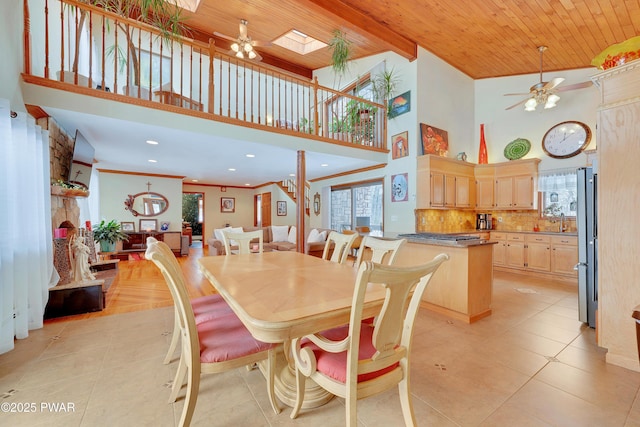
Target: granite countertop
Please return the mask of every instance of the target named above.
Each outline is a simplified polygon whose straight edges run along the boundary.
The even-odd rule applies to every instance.
[[[424,233],[401,233],[394,237],[399,238],[405,238],[408,242],[413,243],[452,247],[461,247],[463,248],[497,243],[497,242],[480,239],[452,240],[454,239],[448,240],[438,238],[438,236],[442,236],[443,238],[468,234],[471,233],[427,233],[435,237],[431,238],[425,238]]]
[[[577,236],[577,231],[568,232],[564,232],[542,231],[537,232],[528,230],[524,230],[520,231],[516,230],[489,230],[487,231],[497,232],[514,233],[533,234],[556,235],[560,236],[564,235],[571,236]]]

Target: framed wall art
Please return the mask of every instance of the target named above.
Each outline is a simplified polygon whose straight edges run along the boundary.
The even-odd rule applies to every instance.
[[[407,156],[408,154],[408,131],[406,131],[392,136],[391,140],[392,150],[392,159],[395,159]]]
[[[278,201],[277,204],[277,216],[286,216],[287,214],[287,202],[285,201]]]
[[[392,175],[391,180],[391,202],[399,202],[408,201],[408,173]]]
[[[448,132],[427,124],[421,123],[420,126],[421,137],[422,155],[432,154],[445,157],[448,155]]]
[[[148,232],[153,231],[157,231],[157,219],[140,219],[139,222],[139,231],[143,232],[146,231]]]
[[[135,232],[135,226],[134,222],[122,222],[120,223],[121,227],[121,231],[124,232]]]
[[[404,93],[393,98],[389,100],[389,104],[388,108],[389,110],[388,114],[388,118],[392,119],[402,114],[406,113],[410,111],[410,90]]]
[[[227,197],[222,197],[221,200],[221,212],[226,213],[234,213],[235,211],[235,198]]]

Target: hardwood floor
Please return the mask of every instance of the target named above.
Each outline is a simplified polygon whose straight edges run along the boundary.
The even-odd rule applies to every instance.
[[[138,261],[120,261],[118,274],[114,280],[106,295],[106,308],[101,311],[45,320],[45,324],[71,320],[79,320],[107,316],[116,314],[140,311],[169,306],[173,304],[169,290],[159,270],[152,262],[143,259]],[[200,273],[197,263],[197,259],[208,254],[208,248],[190,248],[189,257],[177,257],[189,286],[190,297],[194,298],[215,293],[214,289],[206,278]]]

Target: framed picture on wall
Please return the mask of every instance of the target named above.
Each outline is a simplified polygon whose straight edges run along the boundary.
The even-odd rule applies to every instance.
[[[122,222],[120,223],[121,227],[121,231],[126,233],[127,232],[135,232],[135,226],[134,222]]]
[[[392,146],[392,159],[397,159],[408,155],[408,131],[406,131],[392,136],[391,140]]]
[[[235,211],[235,198],[227,197],[222,197],[221,200],[221,212],[226,213],[234,213]]]
[[[278,201],[277,204],[277,216],[286,216],[287,214],[287,202],[285,201]]]
[[[157,219],[140,219],[139,222],[139,229],[141,232],[148,231],[146,232],[153,231],[157,231]]]
[[[401,202],[408,201],[408,174],[406,173],[400,174],[392,175],[391,182],[392,189],[391,194],[391,202]]]
[[[448,142],[448,132],[430,125],[422,123],[420,123],[421,141],[423,155],[432,154],[447,157],[449,147]]]

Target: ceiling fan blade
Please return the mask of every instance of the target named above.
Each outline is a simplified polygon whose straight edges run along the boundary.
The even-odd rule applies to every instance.
[[[271,42],[257,41],[251,41],[252,46],[257,47],[267,47],[272,46],[272,44]]]
[[[585,81],[587,82],[578,83],[570,85],[559,87],[561,88],[556,89],[556,92],[570,91],[571,90],[581,89],[593,86],[593,82],[591,81]]]
[[[545,84],[542,88],[542,90],[550,90],[554,88],[560,84],[566,79],[563,78],[554,78]]]
[[[253,51],[256,55],[256,56],[253,60],[257,62],[258,61],[262,61],[263,57],[256,51],[255,50]]]
[[[505,110],[509,110],[514,108],[527,102],[530,98],[525,98],[517,103],[506,108]]]
[[[238,41],[237,40],[236,38],[233,38],[224,34],[218,32],[214,32],[213,34],[218,37],[234,42]]]
[[[526,92],[528,93],[508,93],[502,95],[504,96],[525,96],[530,95],[530,92]]]
[[[242,19],[241,20],[239,26],[239,38],[246,38],[247,36],[247,26],[248,22],[246,20]]]

